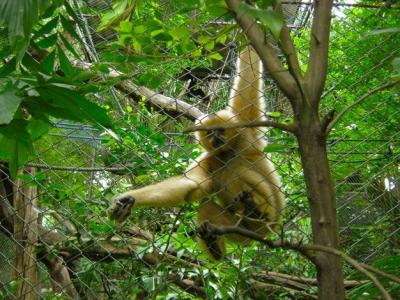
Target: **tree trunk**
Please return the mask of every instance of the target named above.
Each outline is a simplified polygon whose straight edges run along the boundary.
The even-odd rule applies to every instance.
[[[336,202],[333,181],[331,175],[327,156],[326,145],[326,138],[318,119],[314,118],[315,119],[309,122],[299,121],[299,123],[307,123],[306,127],[300,129],[297,135],[300,150],[301,158],[307,189],[307,196],[310,204],[312,228],[314,243],[316,244],[339,249],[339,241],[338,226],[336,216]],[[344,288],[342,266],[342,262],[340,257],[318,251],[316,254],[316,259],[319,299],[328,300],[339,300],[344,299]]]
[[[15,292],[15,298],[21,300],[35,300],[40,298],[40,291],[35,248],[38,242],[38,215],[36,209],[37,190],[36,186],[31,186],[26,182],[21,179],[17,179],[17,183],[14,192],[14,206],[15,210],[14,221],[14,232],[13,236],[16,246],[14,270],[17,289]],[[35,170],[32,168],[25,168],[25,171],[32,176],[35,176]]]

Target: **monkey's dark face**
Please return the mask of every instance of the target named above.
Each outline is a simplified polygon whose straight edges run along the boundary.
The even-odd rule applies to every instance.
[[[227,111],[221,111],[217,113],[210,115],[199,121],[198,124],[215,127],[213,129],[196,132],[196,136],[203,147],[209,151],[226,151],[235,149],[236,141],[237,143],[238,133],[236,129],[224,129],[225,126],[235,123],[233,114]],[[219,125],[222,128],[218,128]]]
[[[206,137],[214,148],[218,148],[223,146],[227,143],[224,129],[213,129],[215,130],[210,130],[206,131]]]

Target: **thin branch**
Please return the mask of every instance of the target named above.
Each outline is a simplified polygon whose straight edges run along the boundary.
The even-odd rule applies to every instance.
[[[259,55],[265,67],[280,89],[287,97],[291,102],[293,106],[294,102],[294,99],[298,96],[300,92],[297,87],[295,80],[287,69],[284,68],[276,52],[267,40],[265,34],[254,19],[242,13],[238,12],[238,8],[240,4],[240,0],[225,0],[228,7],[234,14],[237,22],[243,30],[245,34],[256,51]]]
[[[344,108],[328,125],[326,128],[326,134],[328,134],[334,126],[343,116],[346,113],[355,106],[359,104],[365,100],[372,95],[378,92],[395,86],[400,83],[400,80],[396,80],[398,81],[393,81],[379,86],[366,93],[358,99],[358,100]]]
[[[369,271],[361,264],[352,258],[337,249],[332,248],[320,245],[312,244],[291,243],[282,239],[281,240],[273,241],[266,239],[254,232],[246,229],[234,226],[224,226],[218,227],[210,223],[209,224],[210,234],[220,235],[231,234],[238,234],[260,242],[271,248],[280,248],[293,250],[298,252],[315,263],[315,258],[311,252],[318,251],[335,255],[340,257],[372,281],[379,290],[385,300],[392,300],[390,295],[371,272],[375,272],[375,268],[369,268]],[[379,275],[382,275],[383,271],[379,271]],[[393,277],[389,275],[384,278]]]
[[[184,133],[187,133],[197,131],[202,131],[222,129],[232,129],[246,127],[271,127],[275,128],[280,129],[287,132],[296,133],[296,128],[294,124],[286,124],[280,123],[273,121],[253,121],[251,122],[240,122],[230,125],[223,125],[213,126],[199,125],[190,127],[183,130]]]
[[[289,67],[289,70],[296,81],[301,92],[303,89],[303,77],[298,58],[297,52],[292,39],[290,35],[290,31],[285,21],[281,31],[280,39],[278,42],[282,50],[286,57],[287,63]],[[280,5],[279,9],[279,13],[283,14],[282,8]]]
[[[400,278],[394,276],[381,271],[380,270],[373,267],[369,265],[362,263],[361,264],[363,267],[371,272],[375,273],[380,276],[385,278],[393,282],[399,283],[400,285]]]

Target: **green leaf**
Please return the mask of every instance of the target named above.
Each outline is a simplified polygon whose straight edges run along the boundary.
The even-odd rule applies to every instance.
[[[154,73],[152,72],[148,72],[144,74],[140,76],[139,75],[137,79],[139,83],[140,84],[146,86],[152,89],[155,89],[159,87],[162,81],[162,79],[158,76],[154,75]]]
[[[8,62],[1,68],[0,69],[0,77],[4,77],[10,74],[14,71],[15,71],[16,67],[16,58],[13,58]]]
[[[27,121],[19,119],[13,121],[8,125],[4,126],[0,126],[0,159],[4,159],[8,161],[11,175],[12,179],[16,177],[18,169],[24,165],[29,158],[34,152],[33,145],[29,134],[27,131]]]
[[[16,94],[17,90],[12,86],[7,84],[6,88],[1,91],[0,92],[0,125],[4,124],[8,124],[12,121],[13,117],[19,106],[22,100],[22,98]]]
[[[215,43],[214,41],[211,41],[204,46],[207,51],[212,51],[214,49]]]
[[[283,17],[272,9],[272,7],[265,9],[259,9],[251,6],[243,2],[241,2],[238,8],[238,12],[240,12],[259,20],[270,30],[274,37],[278,40],[280,35],[281,30],[283,25]]]
[[[132,1],[125,0],[121,0],[113,4],[112,10],[106,13],[102,16],[100,24],[98,28],[98,31],[102,31],[108,27],[122,15],[124,14],[128,6]]]
[[[57,16],[51,20],[40,28],[34,35],[34,38],[38,38],[51,33],[57,26],[59,21],[59,17]]]
[[[264,152],[271,153],[277,152],[281,152],[286,149],[287,149],[287,146],[280,144],[269,144],[264,148]]]
[[[54,69],[55,55],[55,51],[53,51],[42,61],[41,66],[42,70],[46,73],[48,74],[52,73]]]
[[[203,45],[207,43],[211,40],[211,37],[207,35],[201,35],[203,36],[199,36],[197,39],[197,41],[198,43]]]
[[[54,108],[63,109],[67,111],[69,115],[72,115],[74,120],[87,120],[95,124],[100,124],[106,127],[111,127],[111,122],[107,115],[106,111],[100,107],[96,104],[89,101],[83,96],[77,92],[73,90],[58,86],[54,84],[36,88],[36,90],[40,95],[46,101],[48,105]]]
[[[50,122],[47,120],[38,119],[32,118],[34,119],[29,120],[27,128],[27,130],[31,137],[31,140],[34,141],[38,139],[42,136],[47,133],[51,126]]]
[[[39,11],[39,5],[38,0],[2,0],[0,3],[0,26],[4,24],[8,25],[8,36],[10,44],[16,53],[17,63],[21,60],[28,46],[33,26],[38,21]]]
[[[69,22],[64,16],[60,14],[60,19],[63,27],[65,31],[66,31],[73,37],[78,41],[82,41],[81,40],[79,36],[76,32],[75,30]]]
[[[205,0],[205,5],[206,9],[212,17],[216,17],[217,18],[225,15],[229,13],[231,13],[230,12],[224,0]]]
[[[73,18],[76,24],[80,24],[80,20],[73,9],[71,7],[68,2],[69,1],[63,1],[63,4],[66,9],[67,12],[69,16]]]
[[[56,105],[49,103],[38,97],[28,97],[23,102],[24,107],[28,110],[31,115],[37,118],[44,118],[49,115],[60,119],[65,119],[77,121],[81,121],[83,120],[82,116],[78,115],[75,111],[71,111]]]
[[[61,69],[67,77],[69,77],[73,75],[74,71],[73,67],[68,58],[63,51],[60,46],[57,45],[57,50],[60,63],[60,67]]]
[[[133,23],[128,20],[124,20],[120,22],[118,27],[115,29],[120,33],[131,33],[133,29]]]
[[[22,64],[28,69],[32,72],[35,71],[39,71],[41,68],[40,64],[34,59],[32,57],[29,53],[26,53],[23,58],[22,60]]]
[[[213,53],[209,55],[208,54],[208,58],[216,60],[221,60],[223,59],[222,55],[217,52]]]
[[[58,36],[60,37],[66,49],[73,54],[76,59],[80,59],[80,57],[77,52],[76,52],[74,48],[63,35]]]
[[[272,117],[275,118],[279,118],[281,117],[281,113],[279,112],[266,112],[266,116]]]
[[[56,44],[58,36],[58,33],[55,33],[55,34],[45,37],[39,41],[36,42],[36,45],[41,48],[44,49],[46,49],[52,47]]]

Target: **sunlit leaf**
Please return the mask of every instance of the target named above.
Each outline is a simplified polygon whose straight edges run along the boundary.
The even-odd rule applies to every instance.
[[[12,85],[8,84],[7,83],[6,87],[0,90],[0,125],[4,124],[8,124],[12,121],[13,117],[19,106],[23,98],[17,95],[17,91]]]
[[[272,7],[265,9],[259,9],[251,6],[243,2],[241,2],[238,8],[238,11],[259,20],[269,29],[275,38],[275,39],[279,39],[280,34],[283,24],[283,17],[272,9]]]

